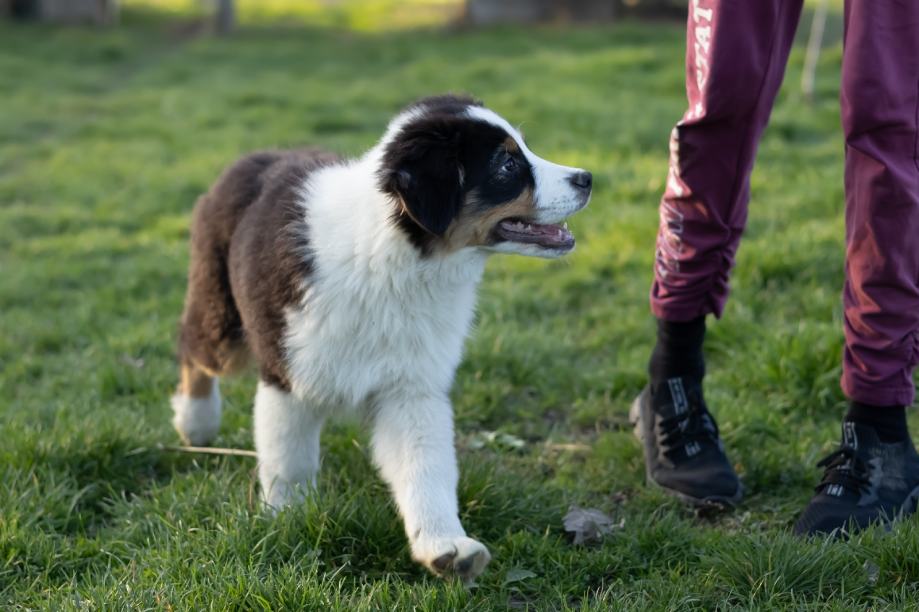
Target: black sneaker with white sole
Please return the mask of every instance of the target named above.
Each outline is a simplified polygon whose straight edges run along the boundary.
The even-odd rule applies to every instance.
[[[793,531],[799,535],[829,534],[842,535],[875,523],[889,525],[892,520],[914,513],[919,499],[919,455],[910,440],[894,443],[882,443],[873,427],[851,422],[844,422],[840,448],[822,460],[817,466],[825,468],[824,476],[816,488],[816,493],[796,523]]]
[[[742,498],[742,486],[724,451],[716,424],[704,401],[701,382],[687,377],[670,378],[662,384],[646,387],[632,405],[630,417],[636,435],[643,443],[647,479],[669,493],[694,506],[705,508],[731,508]]]

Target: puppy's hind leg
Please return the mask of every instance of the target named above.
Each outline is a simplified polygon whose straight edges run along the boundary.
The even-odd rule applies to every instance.
[[[320,463],[320,436],[323,420],[315,411],[289,393],[274,385],[261,381],[257,390],[254,409],[254,424],[255,444],[258,457],[258,469],[262,498],[267,505],[276,510],[301,501],[315,486],[315,482]]]
[[[221,415],[221,404],[216,377],[229,375],[244,366],[248,355],[240,316],[231,291],[227,262],[229,246],[227,237],[232,235],[232,227],[227,225],[226,207],[232,208],[232,203],[210,193],[200,198],[196,205],[191,234],[191,254],[186,297],[180,327],[178,351],[181,371],[179,389],[172,399],[173,424],[185,442],[200,446],[211,442],[219,430]],[[222,225],[215,219],[223,219]]]
[[[184,443],[196,446],[202,446],[211,442],[216,436],[219,430],[221,419],[221,401],[218,384],[218,379],[192,363],[182,361],[179,387],[171,399],[173,414],[172,422]]]

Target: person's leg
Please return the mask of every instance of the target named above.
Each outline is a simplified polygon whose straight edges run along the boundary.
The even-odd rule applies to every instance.
[[[728,278],[747,215],[749,180],[759,139],[766,125],[782,79],[802,6],[802,0],[764,0],[750,3],[724,0],[691,0],[688,20],[686,85],[689,108],[672,132],[670,169],[666,189],[660,205],[660,221],[650,308],[658,320],[658,336],[649,367],[650,385],[633,406],[632,417],[644,445],[649,480],[692,503],[731,503],[740,497],[739,482],[721,447],[716,427],[702,396],[703,359],[702,354],[706,314],[721,315],[728,293]]]
[[[851,401],[840,450],[833,454],[817,493],[795,526],[798,533],[826,532],[845,527],[850,520],[857,526],[914,510],[919,490],[919,461],[906,430],[905,408],[913,403],[916,394],[911,372],[919,360],[919,3],[896,0],[846,0],[841,107],[846,143],[846,285],[843,293],[846,343],[841,386]]]
[[[842,388],[853,401],[880,406],[911,406],[916,393],[911,371],[919,361],[919,132],[919,3],[888,0],[849,1],[846,6],[846,25],[841,100],[843,125],[846,139],[846,280],[844,299],[846,344]]]
[[[720,316],[727,298],[729,274],[746,220],[750,194],[749,181],[758,144],[780,86],[801,11],[802,0],[776,0],[748,2],[717,0],[693,0],[690,5],[687,39],[686,85],[689,108],[671,133],[671,163],[665,192],[660,205],[660,225],[651,298],[652,313],[661,320],[683,323],[711,313]]]

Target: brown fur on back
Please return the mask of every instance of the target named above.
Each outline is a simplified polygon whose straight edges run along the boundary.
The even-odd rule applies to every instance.
[[[243,158],[228,168],[209,191],[196,203],[191,234],[191,257],[188,288],[181,326],[179,348],[183,368],[204,371],[209,377],[230,373],[244,363],[248,349],[255,353],[263,380],[289,390],[289,382],[283,361],[284,309],[299,300],[303,280],[310,272],[309,252],[302,208],[297,202],[298,190],[310,172],[340,160],[333,154],[316,150],[299,150],[256,153]]]

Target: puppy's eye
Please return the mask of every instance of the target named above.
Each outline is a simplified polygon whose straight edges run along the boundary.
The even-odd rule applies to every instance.
[[[501,167],[501,171],[505,173],[511,173],[517,169],[518,165],[517,160],[510,156],[507,160],[505,160]]]

